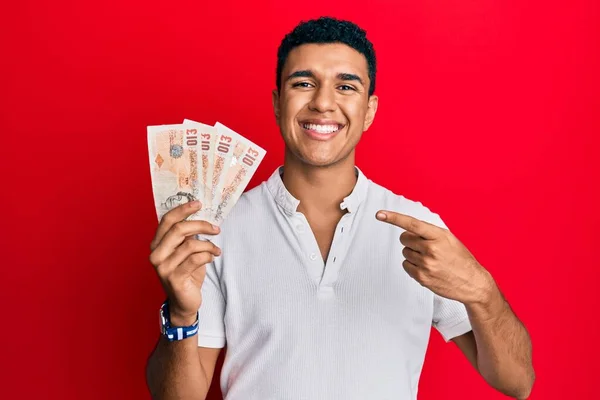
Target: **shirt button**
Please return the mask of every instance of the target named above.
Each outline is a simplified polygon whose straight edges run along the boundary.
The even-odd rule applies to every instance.
[[[316,260],[317,257],[315,253],[311,253],[313,254],[310,254],[310,258],[312,261]]]
[[[299,223],[296,227],[297,231],[301,233],[304,232],[304,226],[300,224]]]

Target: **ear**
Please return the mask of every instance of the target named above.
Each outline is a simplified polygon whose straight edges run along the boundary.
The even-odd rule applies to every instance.
[[[378,104],[378,97],[375,95],[371,95],[369,98],[368,103],[368,107],[364,122],[363,131],[367,131],[373,122],[377,110]]]
[[[272,101],[274,113],[276,120],[277,125],[279,125],[280,116],[279,95],[278,91],[279,90],[275,89],[272,92]]]

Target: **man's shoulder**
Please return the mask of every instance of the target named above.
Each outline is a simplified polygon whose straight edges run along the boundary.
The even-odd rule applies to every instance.
[[[413,199],[397,193],[377,183],[370,181],[370,187],[369,194],[371,199],[370,204],[378,210],[385,209],[408,215],[423,221],[445,228],[446,227],[439,214],[433,211],[421,201]]]
[[[249,206],[255,206],[253,207],[260,206],[264,201],[264,197],[267,193],[266,192],[266,181],[263,181],[256,186],[244,192],[240,197],[238,203],[245,203]]]

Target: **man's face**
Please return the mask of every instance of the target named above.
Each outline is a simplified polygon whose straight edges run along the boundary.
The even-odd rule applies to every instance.
[[[281,93],[273,92],[273,102],[276,118],[288,151],[304,163],[315,166],[325,166],[332,165],[354,154],[354,149],[362,135],[372,123],[377,107],[377,97],[368,95],[369,84],[368,69],[366,58],[356,50],[344,44],[304,44],[293,49],[289,54],[282,71]]]

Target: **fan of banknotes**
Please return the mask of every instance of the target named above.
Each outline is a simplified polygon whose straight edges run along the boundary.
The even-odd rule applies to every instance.
[[[200,210],[187,219],[194,220],[204,220],[219,226],[227,216],[245,189],[266,154],[265,150],[219,122],[213,126],[185,119],[182,124],[148,126],[147,130],[152,183],[156,211],[159,219],[172,208],[197,199],[202,205]]]

